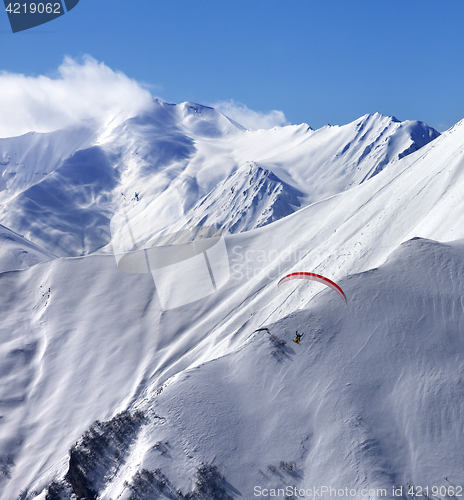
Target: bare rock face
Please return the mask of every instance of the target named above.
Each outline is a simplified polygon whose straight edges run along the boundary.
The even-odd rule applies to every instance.
[[[174,487],[167,477],[158,469],[151,471],[144,469],[137,472],[133,477],[131,482],[125,484],[131,491],[130,500],[150,500],[154,499],[175,500],[233,500],[233,497],[227,493],[227,482],[216,466],[206,464],[202,464],[197,470],[195,478],[195,486],[193,491],[184,495],[180,490],[176,491]]]
[[[49,487],[46,495],[45,500],[72,500],[73,492],[71,485],[65,480],[56,480],[51,483]]]

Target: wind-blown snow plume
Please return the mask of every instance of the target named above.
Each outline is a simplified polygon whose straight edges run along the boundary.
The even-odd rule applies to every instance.
[[[149,91],[143,88],[139,83],[120,72],[116,72],[89,56],[85,56],[80,62],[67,56],[58,69],[57,77],[43,76],[30,76],[7,72],[0,72],[0,137],[9,137],[21,135],[30,131],[49,132],[71,125],[81,120],[95,118],[103,120],[117,116],[122,120],[129,118],[151,107],[153,99]]]
[[[277,126],[284,126],[289,124],[283,112],[279,110],[272,110],[266,113],[249,109],[246,105],[238,102],[236,102],[232,100],[217,102],[211,106],[246,128],[251,130],[266,129],[270,129]]]

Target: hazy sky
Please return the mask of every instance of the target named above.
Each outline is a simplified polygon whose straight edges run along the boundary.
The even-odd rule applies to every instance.
[[[282,111],[290,123],[305,122],[316,128],[328,123],[342,125],[366,113],[379,112],[399,118],[422,120],[442,131],[464,117],[464,0],[232,0],[81,0],[76,8],[57,20],[25,32],[12,34],[5,11],[0,13],[0,69],[12,73],[55,76],[66,55],[78,60],[87,54],[111,68],[145,84],[152,94],[170,102],[192,101],[208,105],[232,100],[260,112]]]

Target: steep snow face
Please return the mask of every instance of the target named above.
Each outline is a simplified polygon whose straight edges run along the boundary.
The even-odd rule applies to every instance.
[[[64,160],[79,150],[89,146],[96,133],[96,126],[90,121],[78,127],[72,127],[54,132],[43,134],[32,132],[19,137],[0,139],[0,204],[5,204],[32,186],[40,182],[62,164]]]
[[[114,120],[98,128],[90,123],[78,129],[60,131],[49,134],[27,134],[21,137],[0,140],[0,157],[3,169],[0,197],[1,205],[0,222],[60,256],[76,256],[90,253],[107,246],[110,240],[109,220],[120,207],[132,200],[158,196],[174,185],[182,197],[185,214],[194,209],[189,216],[193,222],[207,217],[232,232],[249,230],[266,224],[309,204],[341,192],[370,178],[400,157],[412,152],[439,134],[420,122],[399,122],[393,118],[371,114],[343,127],[327,127],[314,131],[305,124],[252,132],[247,130],[211,108],[191,103],[176,105],[155,101],[152,112],[120,123]],[[234,183],[247,182],[242,175],[251,161],[261,170],[269,172],[269,181],[264,182],[259,175],[253,177],[258,186],[249,188],[241,200],[230,191]],[[206,215],[203,208],[206,203],[211,208]],[[227,213],[221,211],[227,204]]]
[[[21,236],[5,227],[0,225],[0,273],[13,270],[25,269],[41,262],[45,262],[56,258],[56,256],[32,243]]]
[[[345,487],[388,487],[409,483],[442,485],[446,476],[452,484],[462,484],[462,396],[463,310],[461,302],[464,254],[462,243],[442,244],[424,239],[447,241],[464,237],[464,170],[464,125],[463,121],[431,143],[379,173],[368,182],[304,208],[260,229],[226,236],[231,276],[226,286],[197,303],[162,312],[151,276],[118,272],[112,256],[90,256],[74,259],[58,259],[21,271],[0,274],[2,379],[0,453],[5,471],[1,486],[5,499],[16,498],[20,490],[41,491],[39,498],[45,500],[45,487],[56,477],[63,478],[69,466],[67,452],[95,419],[104,420],[127,408],[143,410],[148,420],[122,463],[113,453],[105,463],[113,463],[96,480],[102,498],[129,498],[135,475],[142,469],[160,468],[172,485],[188,493],[201,462],[217,464],[230,486],[228,494],[253,499],[253,486],[271,487],[284,481],[306,488],[314,483]],[[334,292],[311,282],[278,289],[277,278],[296,270],[316,271],[337,281],[348,296],[348,308]],[[306,333],[301,346],[290,342],[295,330]],[[267,325],[273,337],[253,331]]]
[[[388,164],[404,157],[419,149],[441,135],[434,129],[429,127],[422,122],[414,121],[399,122],[395,117],[385,117],[377,113],[373,115],[367,115],[356,121],[355,131],[356,137],[354,144],[355,148],[350,152],[352,142],[347,143],[343,148],[342,152],[347,153],[346,159],[347,171],[354,171],[349,184],[360,184],[377,174]],[[368,171],[360,166],[364,162],[372,164],[372,168]]]
[[[249,162],[230,175],[195,205],[186,215],[187,226],[206,225],[214,225],[232,233],[242,232],[264,226],[292,213],[300,207],[300,198],[304,196],[302,192],[290,185],[280,180],[273,172],[263,169],[253,162]]]

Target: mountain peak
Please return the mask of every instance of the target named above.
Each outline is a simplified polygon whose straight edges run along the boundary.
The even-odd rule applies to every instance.
[[[190,132],[203,137],[219,137],[233,133],[244,131],[244,127],[232,120],[215,109],[211,107],[191,102],[185,102],[177,106],[179,109],[179,116],[182,122]]]
[[[187,215],[188,222],[190,226],[199,224],[214,225],[232,233],[247,231],[261,227],[292,213],[301,206],[299,198],[304,196],[302,192],[282,181],[274,172],[262,167],[253,161],[248,161],[221,182],[195,205]]]
[[[355,122],[360,124],[361,123],[365,123],[370,120],[370,121],[375,122],[387,122],[400,123],[400,119],[399,121],[395,116],[385,115],[379,112],[374,112],[376,113],[368,113],[357,119]]]

